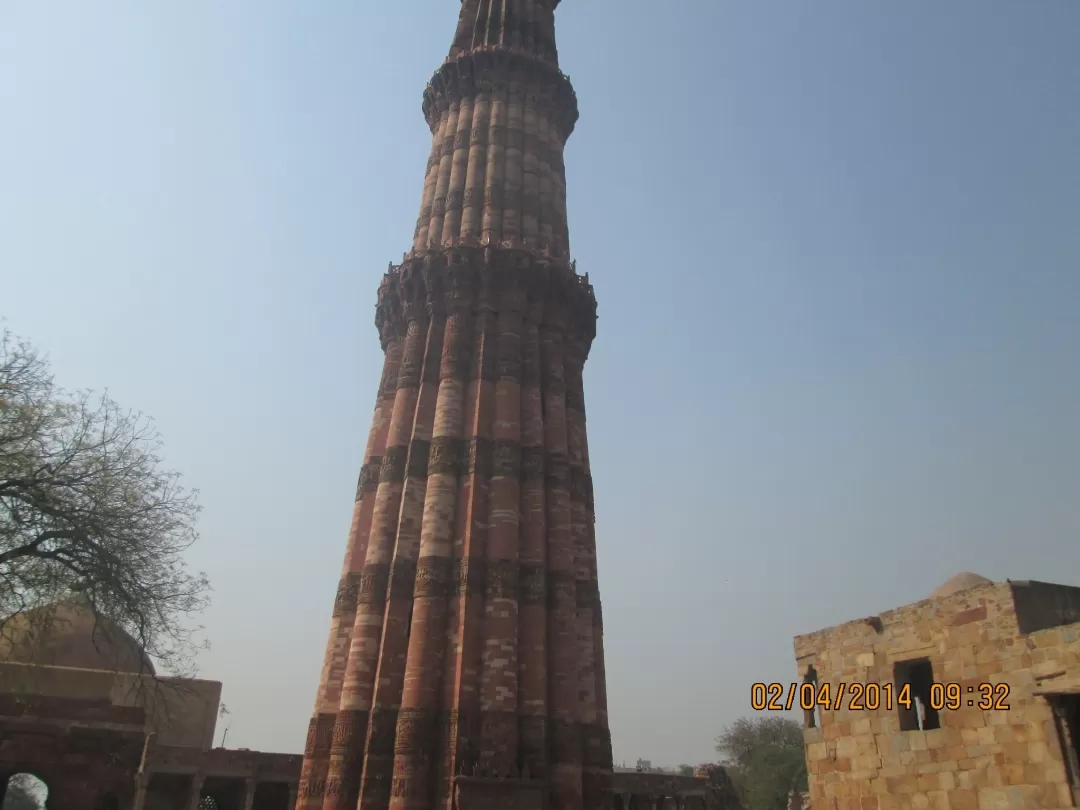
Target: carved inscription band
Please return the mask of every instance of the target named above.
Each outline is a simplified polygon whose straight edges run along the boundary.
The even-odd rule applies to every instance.
[[[331,715],[321,715],[318,722],[320,742],[309,748],[306,757],[318,759],[347,750],[353,740],[367,736],[367,774],[373,778],[371,788],[377,792],[388,790],[394,754],[432,754],[458,742],[458,773],[479,776],[544,776],[545,764],[576,764],[595,769],[610,769],[612,761],[610,730],[599,725],[556,720],[541,716],[496,712],[386,708],[367,711],[340,712],[336,719]],[[358,794],[361,759],[356,762],[334,761],[329,779],[303,782],[302,791],[305,796]],[[518,775],[516,761],[506,760],[506,744],[521,746],[526,772]]]
[[[346,574],[339,584],[334,610],[335,616],[356,612],[358,604],[379,607],[388,601],[409,600],[415,598],[449,598],[453,596],[483,596],[489,599],[510,599],[525,605],[544,605],[551,609],[556,605],[574,604],[577,608],[600,610],[599,588],[595,579],[576,579],[571,572],[550,571],[542,564],[504,560],[487,560],[483,558],[466,558],[453,560],[445,557],[431,556],[414,561],[404,558],[396,558],[392,565],[380,563],[366,565],[363,572]]]
[[[476,476],[486,479],[497,477],[517,478],[523,483],[535,484],[545,479],[554,488],[568,490],[572,499],[582,501],[591,514],[594,507],[593,478],[582,466],[568,463],[565,454],[546,454],[541,446],[522,446],[518,440],[475,438],[468,441],[449,437],[437,437],[431,440],[414,439],[409,446],[398,446],[387,448],[385,457],[373,459],[362,466],[358,484],[358,498],[377,491],[379,484],[402,484],[406,477],[424,481],[429,475]]]

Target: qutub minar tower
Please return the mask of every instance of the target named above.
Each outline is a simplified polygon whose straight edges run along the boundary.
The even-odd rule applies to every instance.
[[[376,322],[386,359],[363,465],[315,708],[308,735],[297,807],[303,810],[383,810],[387,808],[593,810],[610,807],[611,754],[595,545],[593,495],[586,438],[582,371],[597,325],[593,289],[569,259],[563,149],[579,115],[574,90],[558,67],[554,27],[556,0],[464,0],[450,53],[425,90],[422,110],[434,136],[412,250],[384,276],[378,291]]]

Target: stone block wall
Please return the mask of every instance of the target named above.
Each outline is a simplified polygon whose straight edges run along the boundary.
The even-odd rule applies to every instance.
[[[0,697],[33,696],[40,698],[52,697],[102,702],[106,706],[125,707],[144,712],[147,729],[156,733],[160,744],[208,748],[212,746],[222,686],[220,682],[197,679],[173,678],[134,673],[5,662],[0,662]]]
[[[795,649],[801,681],[812,666],[819,686],[828,683],[834,699],[840,684],[875,684],[897,690],[895,663],[928,658],[935,683],[960,685],[962,706],[939,712],[940,728],[902,731],[899,707],[881,707],[876,711],[852,708],[846,696],[841,706],[822,707],[805,733],[811,804],[815,810],[1011,810],[1074,807],[1063,747],[1050,705],[1041,692],[1074,690],[1080,671],[1080,624],[1068,624],[1021,634],[1014,592],[1030,596],[1025,583],[992,583],[795,638]],[[1008,685],[1007,708],[980,710],[981,684]]]

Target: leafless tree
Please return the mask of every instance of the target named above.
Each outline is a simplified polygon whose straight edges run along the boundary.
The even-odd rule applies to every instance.
[[[190,572],[182,555],[197,538],[195,523],[199,510],[195,492],[181,487],[178,474],[161,468],[160,437],[148,417],[122,409],[106,395],[96,396],[90,392],[67,393],[55,385],[47,361],[34,347],[5,331],[0,343],[0,633],[30,611],[79,595],[79,601],[129,634],[165,670],[176,675],[192,674],[199,628],[191,621],[208,603],[209,586],[204,574]]]
[[[10,777],[7,783],[7,787],[3,802],[0,810],[40,810],[43,806],[39,790],[40,782],[30,774],[20,773]]]

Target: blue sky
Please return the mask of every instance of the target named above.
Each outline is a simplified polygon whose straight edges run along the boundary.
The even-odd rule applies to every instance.
[[[714,735],[749,709],[750,682],[793,678],[792,636],[919,599],[956,571],[1080,584],[1080,365],[1080,105],[1080,4],[1069,0],[914,3],[565,0],[557,14],[562,67],[573,78],[583,114],[566,154],[572,251],[597,288],[601,322],[586,376],[615,759],[674,763],[710,760]],[[311,708],[381,361],[372,315],[379,276],[410,246],[430,140],[419,109],[423,87],[449,47],[458,5],[450,0],[185,2],[8,0],[0,19],[0,316],[47,351],[63,386],[96,388],[157,418],[169,460],[203,496],[202,540],[190,556],[216,586],[201,674],[224,681],[232,746],[299,752]]]

